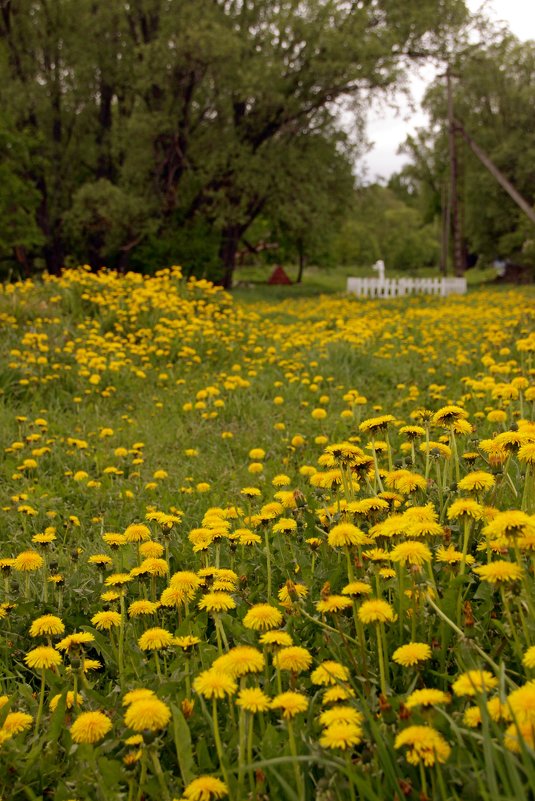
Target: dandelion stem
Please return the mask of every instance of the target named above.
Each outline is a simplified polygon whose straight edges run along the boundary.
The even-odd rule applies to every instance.
[[[348,582],[352,582],[354,579],[354,574],[352,558],[350,547],[346,546],[345,549],[346,553],[347,567],[348,578]]]
[[[125,601],[124,592],[121,591],[120,598],[120,611],[121,617],[119,633],[118,660],[119,681],[120,683],[121,689],[124,689],[124,648],[125,626]]]
[[[419,766],[421,786],[421,797],[427,798],[427,781],[426,779],[424,763],[420,760]]]
[[[522,646],[519,641],[516,627],[513,620],[510,605],[503,586],[499,588],[503,607],[507,621],[509,625],[515,648],[516,656],[520,659],[522,658],[523,650]]]
[[[41,669],[41,684],[39,700],[39,704],[36,718],[35,723],[34,735],[37,735],[42,715],[44,703],[45,687],[45,669]]]
[[[161,673],[160,662],[157,650],[154,650],[154,659],[156,671],[158,678],[161,679]]]
[[[378,485],[380,491],[383,492],[384,488],[381,480],[379,472],[379,468],[377,454],[375,447],[375,439],[372,442],[372,450],[374,462],[375,474],[374,490],[376,491]]]
[[[217,699],[213,697],[212,702],[212,711],[214,734],[214,738],[221,771],[228,788],[229,788],[229,798],[230,796],[230,789],[227,770],[224,763],[223,752],[219,728],[218,718]]]
[[[170,801],[170,796],[160,762],[157,751],[153,748],[151,748],[150,751],[154,772],[157,778],[160,787],[162,798],[166,801]]]
[[[245,760],[246,744],[245,711],[242,706],[240,707],[239,716],[239,728],[238,751],[238,797],[242,799],[243,795],[244,771]]]
[[[428,603],[445,623],[464,641],[466,641],[465,633],[436,605],[432,599],[428,597]],[[500,668],[488,654],[476,644],[474,640],[470,640],[470,644],[483,660],[487,662],[493,669],[496,673],[500,673]],[[516,689],[517,685],[506,675],[504,675],[504,680],[511,688]]]
[[[346,757],[348,776],[350,795],[351,801],[356,801],[355,789],[353,782],[351,778],[352,768],[352,764],[351,755],[349,751],[346,753]]]
[[[248,765],[252,765],[253,759],[253,734],[254,718],[251,713],[248,713],[247,732],[247,761]],[[256,798],[256,789],[253,769],[249,768],[249,775],[250,787],[254,798]]]
[[[376,623],[377,651],[378,658],[379,662],[380,680],[381,693],[385,699],[387,697],[387,691],[385,669],[382,638],[381,632],[380,623]]]
[[[323,621],[313,617],[310,615],[301,607],[300,612],[303,616],[312,622],[327,630],[335,633],[340,634],[339,629],[333,627]],[[349,635],[345,634],[345,639],[355,645],[359,646],[359,642],[355,639]]]
[[[138,790],[136,798],[136,801],[140,801],[143,797],[144,789],[147,773],[147,765],[146,752],[144,748],[143,748],[141,760],[141,768],[139,782]]]
[[[303,778],[297,758],[297,748],[292,723],[289,718],[287,722],[290,750],[293,760],[293,766],[295,778],[299,801],[305,801],[304,786]]]
[[[272,598],[272,583],[271,560],[271,554],[269,540],[269,532],[266,527],[265,534],[266,564],[267,574],[267,592],[268,602],[271,602]]]

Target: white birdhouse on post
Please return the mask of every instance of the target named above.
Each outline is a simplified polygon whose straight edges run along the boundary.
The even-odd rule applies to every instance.
[[[373,265],[372,269],[377,272],[379,281],[383,282],[385,277],[385,265],[383,260],[379,260]]]

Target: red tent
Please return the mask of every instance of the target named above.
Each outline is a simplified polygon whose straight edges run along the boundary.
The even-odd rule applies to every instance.
[[[268,280],[268,284],[275,285],[291,285],[292,282],[281,265],[275,267],[273,272]]]

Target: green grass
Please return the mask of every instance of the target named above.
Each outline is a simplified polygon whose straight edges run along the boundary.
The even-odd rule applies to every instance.
[[[185,787],[200,774],[227,781],[230,801],[329,801],[399,799],[533,801],[534,755],[528,733],[516,753],[511,750],[511,721],[491,719],[486,696],[453,694],[449,704],[408,710],[405,705],[413,689],[427,687],[451,692],[454,681],[467,669],[490,669],[495,685],[487,695],[504,698],[535,675],[521,660],[534,637],[535,588],[531,555],[508,540],[489,548],[484,527],[499,510],[534,511],[529,472],[516,452],[491,464],[484,442],[522,426],[526,443],[531,442],[533,368],[529,349],[531,289],[476,289],[459,298],[414,297],[380,301],[343,297],[346,270],[307,272],[303,286],[237,288],[231,299],[212,288],[186,288],[175,274],[147,280],[72,273],[44,285],[23,285],[0,296],[0,508],[0,560],[37,550],[47,561],[31,574],[4,563],[0,577],[0,695],[9,699],[0,710],[0,796],[13,801],[156,801],[184,797]],[[219,755],[213,704],[191,685],[227,648],[232,647],[250,646],[266,657],[263,669],[236,680],[241,685],[260,688],[272,699],[288,689],[303,694],[306,708],[289,725],[275,708],[254,715],[252,731],[232,696],[216,701],[223,751]],[[148,618],[120,616],[120,600],[101,596],[112,573],[131,571],[125,601],[158,599],[177,571],[201,571],[208,566],[223,580],[234,607],[217,615],[201,607],[213,586],[211,577],[177,608],[161,606]],[[334,660],[343,672],[333,685],[350,693],[345,703],[362,716],[357,741],[346,751],[324,745],[325,688],[312,677],[325,660]],[[468,498],[482,511],[469,525],[469,553],[476,565],[502,560],[523,566],[523,581],[509,584],[505,597],[466,566],[464,575],[438,558],[440,545],[462,548],[467,529],[453,504]],[[28,667],[26,654],[49,639],[29,637],[30,625],[43,614],[59,615],[68,634],[80,630],[94,637],[83,649],[63,653],[60,667],[45,672],[44,705],[40,713],[41,671]],[[262,647],[260,632],[243,625],[251,606],[268,602],[282,613],[281,629],[310,654],[310,668],[277,672],[271,647]],[[123,697],[135,688],[151,689],[170,710],[170,724],[129,746]],[[393,610],[378,639],[374,623],[357,624],[363,596],[341,613],[322,612],[317,603],[340,595],[352,574]],[[413,451],[401,426],[422,423],[417,410],[434,410],[461,403],[472,425],[456,434],[436,421],[427,424],[435,445],[428,460],[418,438]],[[433,727],[447,745],[441,766],[415,766],[396,742],[399,734],[412,725]],[[145,523],[170,575],[145,575],[136,570],[144,557],[134,542],[113,550],[101,535],[125,531],[131,523]],[[372,539],[375,525],[395,516],[398,533],[346,548],[329,545],[329,531],[347,521]],[[372,558],[372,546],[388,550],[415,537],[429,548],[431,567]],[[156,654],[141,649],[140,634],[153,626],[200,639],[189,655],[176,643]],[[89,709],[108,715],[112,730],[92,745],[74,742],[72,722]],[[422,664],[406,668],[392,658],[397,648],[412,641],[430,644],[431,656]],[[375,442],[379,471],[350,466],[324,448],[341,443],[370,460]],[[440,534],[418,537],[406,520],[415,507],[438,521]],[[475,469],[491,475],[492,487],[474,496],[457,484]],[[30,714],[30,727],[1,741],[11,712]],[[92,617],[100,611],[119,612],[120,626],[100,631]],[[395,418],[373,436],[359,425],[382,414]],[[170,532],[146,515],[156,511],[179,516]],[[84,701],[80,711],[65,708],[75,679]],[[245,527],[259,536],[258,544],[242,545],[231,534]],[[384,509],[358,506],[377,499],[383,483],[390,493]],[[464,717],[467,707],[480,709],[481,725],[471,729]],[[56,540],[42,548],[33,538],[53,526]],[[83,675],[84,658],[99,659],[102,668]],[[420,484],[404,490],[391,467]],[[100,553],[111,560],[100,569],[88,560]],[[379,644],[386,652],[386,677],[382,677]],[[289,520],[296,526],[290,535],[276,531]],[[249,499],[242,488],[257,487],[261,496]],[[64,583],[56,587],[46,579],[61,574]],[[55,713],[48,704],[55,695],[61,696]],[[476,452],[475,463],[462,457],[466,451]],[[390,579],[379,571],[393,566]],[[305,595],[297,601],[295,583]]]
[[[289,286],[268,285],[267,281],[275,268],[273,264],[264,266],[255,266],[239,267],[235,270],[233,296],[242,300],[253,302],[259,300],[279,300],[289,297],[296,298],[313,296],[319,294],[346,293],[347,277],[378,277],[370,267],[340,266],[331,268],[310,266],[305,268],[302,283]],[[473,268],[466,273],[469,288],[478,288],[484,285],[493,283],[496,274],[493,268],[483,269]],[[439,269],[421,268],[408,273],[392,270],[387,271],[387,277],[393,278],[412,277],[430,278],[440,277]],[[294,282],[299,271],[295,265],[283,265],[288,277]],[[505,285],[497,285],[501,288]]]

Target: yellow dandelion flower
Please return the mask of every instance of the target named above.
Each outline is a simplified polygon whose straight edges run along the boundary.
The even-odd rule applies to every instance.
[[[420,565],[431,561],[432,555],[428,546],[423,543],[418,541],[408,540],[408,541],[400,543],[394,547],[390,553],[391,560],[403,564]]]
[[[433,766],[436,762],[443,763],[447,761],[451,752],[450,747],[440,733],[430,726],[411,726],[398,734],[395,740],[394,747],[397,749],[404,747],[408,747],[407,760],[410,764],[417,765],[421,762],[426,766]]]
[[[256,713],[268,711],[270,707],[270,700],[266,694],[259,688],[244,688],[239,692],[235,703],[249,713]]]
[[[507,698],[507,703],[515,720],[519,723],[525,723],[529,722],[535,726],[535,681],[531,681],[509,694]]]
[[[154,627],[146,630],[138,639],[138,644],[141,650],[148,651],[158,650],[166,648],[172,644],[173,636],[170,632],[165,629],[158,627]]]
[[[202,641],[198,637],[191,635],[186,635],[173,638],[173,644],[179,647],[186,653],[190,652],[194,646],[198,645]]]
[[[432,425],[448,428],[452,426],[456,422],[462,419],[466,419],[468,417],[468,413],[461,407],[454,405],[448,405],[438,410],[432,417]]]
[[[18,554],[13,563],[13,569],[20,572],[33,572],[44,566],[44,559],[35,551],[28,550]]]
[[[373,434],[379,431],[384,430],[388,427],[389,424],[395,421],[395,417],[388,414],[377,417],[366,419],[360,423],[359,428],[360,432],[369,432]]]
[[[331,528],[328,535],[328,544],[332,547],[349,547],[355,545],[360,545],[369,544],[373,541],[357,527],[350,523],[341,523]]]
[[[523,570],[519,565],[506,561],[499,561],[489,562],[485,565],[473,568],[473,572],[477,574],[481,580],[493,584],[502,584],[508,582],[519,581],[522,577]]]
[[[480,693],[487,693],[492,689],[497,686],[498,680],[489,671],[483,670],[469,670],[459,676],[452,685],[452,689],[455,695],[460,696],[473,696]]]
[[[158,559],[163,556],[164,551],[164,547],[160,543],[150,540],[140,544],[138,550],[141,557],[145,559]]]
[[[165,728],[168,724],[171,718],[171,711],[165,703],[156,697],[145,697],[134,701],[129,704],[124,718],[126,726],[133,731],[142,732],[148,730],[154,732]]]
[[[127,706],[131,704],[140,700],[144,700],[155,697],[154,691],[144,688],[139,688],[130,691],[125,694],[123,698],[122,705]]]
[[[331,594],[316,603],[316,609],[323,614],[332,613],[337,613],[352,608],[352,601],[347,596]]]
[[[325,748],[346,750],[355,746],[361,742],[362,736],[362,728],[354,723],[342,722],[334,722],[325,729],[320,738],[320,744]]]
[[[124,532],[124,538],[126,542],[133,543],[140,543],[151,539],[151,533],[149,528],[144,524],[133,523],[129,525]]]
[[[373,588],[367,582],[361,581],[353,581],[342,588],[342,594],[352,597],[357,597],[363,595],[368,595],[373,592]]]
[[[524,722],[519,724],[512,723],[505,731],[504,744],[506,748],[514,753],[521,753],[523,746],[535,751],[535,723],[531,722]]]
[[[312,656],[308,650],[299,646],[291,646],[280,649],[273,657],[273,663],[278,670],[287,670],[295,673],[299,673],[309,669],[312,662]]]
[[[429,645],[425,643],[412,642],[396,648],[391,658],[397,663],[405,667],[410,667],[431,658],[431,649]]]
[[[449,545],[447,548],[443,546],[438,546],[435,557],[438,562],[443,562],[449,564],[455,564],[463,561],[463,556],[462,552],[455,549],[453,545]],[[476,560],[470,555],[466,555],[465,560],[467,564],[471,564]]]
[[[355,693],[353,689],[347,685],[337,684],[325,690],[322,703],[324,704],[337,703],[348,700],[355,697]]]
[[[256,604],[247,612],[243,620],[243,625],[247,628],[263,631],[277,628],[281,625],[283,618],[282,613],[276,608],[268,604]]]
[[[320,715],[319,719],[321,726],[330,726],[335,723],[342,723],[360,725],[364,717],[355,707],[346,705],[338,705],[323,711]]]
[[[292,645],[293,641],[291,635],[287,632],[283,630],[273,630],[264,632],[260,637],[259,640],[262,645],[269,646],[287,647]]]
[[[138,616],[155,614],[159,607],[158,603],[143,599],[130,603],[128,610],[129,617],[138,617]]]
[[[185,787],[183,797],[184,801],[212,801],[212,799],[220,799],[228,795],[228,788],[224,782],[214,777],[204,775],[195,779]]]
[[[65,630],[65,626],[59,617],[51,614],[38,617],[34,620],[29,631],[31,637],[46,636],[53,636],[62,634]]]
[[[311,675],[311,680],[313,684],[324,686],[334,685],[340,682],[348,681],[350,673],[347,667],[333,660],[326,660],[315,669]]]
[[[442,704],[447,704],[451,701],[451,697],[449,694],[434,688],[424,688],[417,690],[415,690],[410,694],[405,702],[405,706],[410,710],[419,706],[428,706]]]
[[[32,724],[33,720],[32,716],[26,713],[16,711],[8,713],[3,723],[0,731],[8,735],[9,737],[14,736],[29,728]]]
[[[97,742],[103,738],[112,728],[111,720],[102,712],[98,711],[82,712],[76,719],[72,725],[70,731],[72,740],[76,743],[87,743],[92,744]]]
[[[120,587],[132,581],[133,580],[131,575],[127,573],[116,573],[108,576],[105,580],[104,584],[107,586],[116,587]]]
[[[221,699],[228,695],[233,695],[237,690],[237,684],[229,673],[211,668],[199,675],[194,681],[193,686],[195,691],[204,697],[210,699]]]
[[[290,691],[276,695],[271,702],[271,708],[277,710],[277,709],[282,710],[282,716],[287,720],[291,719],[298,714],[308,710],[308,699],[302,693]]]
[[[217,670],[221,670],[226,672],[234,678],[242,677],[250,673],[257,673],[263,670],[264,666],[264,657],[262,653],[252,646],[242,645],[233,648],[214,661],[212,668]]]
[[[522,660],[524,666],[530,669],[535,669],[535,646],[530,646],[524,654]]]
[[[214,592],[210,592],[203,596],[198,605],[198,609],[204,609],[209,612],[224,612],[236,608],[236,604],[232,597],[228,593],[216,591]]]
[[[483,507],[475,501],[469,498],[455,500],[447,510],[447,516],[449,520],[454,520],[460,518],[470,518],[474,520],[481,520],[484,512]]]
[[[65,699],[65,709],[71,709],[74,707],[74,703],[75,699],[74,692],[69,690],[66,694]],[[62,697],[62,694],[57,694],[50,700],[49,707],[52,712],[55,711]],[[83,697],[80,693],[76,693],[76,702],[78,706],[83,705],[84,701]]]
[[[372,599],[363,602],[358,611],[358,617],[364,624],[373,623],[377,623],[392,622],[395,617],[393,608],[389,603],[381,599]]]
[[[25,663],[32,669],[41,670],[48,669],[59,666],[62,660],[61,657],[53,647],[45,646],[40,646],[28,652],[24,658]]]
[[[69,635],[56,644],[55,649],[69,651],[79,649],[81,645],[90,643],[94,641],[94,636],[89,632],[76,632],[70,635]]]
[[[477,492],[491,489],[495,484],[495,479],[493,475],[484,471],[475,471],[468,474],[458,482],[458,488],[463,491],[472,492]]]
[[[121,613],[114,611],[103,611],[95,614],[91,619],[91,623],[100,631],[108,631],[115,627],[121,626]]]

